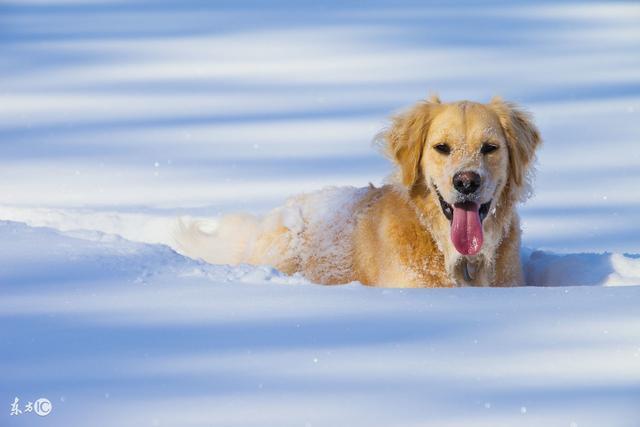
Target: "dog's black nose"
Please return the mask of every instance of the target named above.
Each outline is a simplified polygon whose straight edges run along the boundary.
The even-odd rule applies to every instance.
[[[465,171],[456,173],[453,178],[453,185],[456,190],[461,193],[467,195],[471,194],[477,191],[480,186],[481,182],[481,178],[477,173],[470,171]]]

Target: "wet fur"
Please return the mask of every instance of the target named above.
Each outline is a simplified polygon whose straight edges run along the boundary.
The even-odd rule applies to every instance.
[[[314,195],[302,195],[289,201],[287,209],[276,209],[260,221],[246,219],[246,225],[239,216],[226,222],[236,226],[205,236],[194,228],[183,230],[179,243],[186,254],[214,262],[224,261],[234,263],[269,264],[289,274],[300,272],[310,280],[325,284],[339,284],[358,281],[366,285],[396,287],[447,287],[464,285],[487,286],[503,286],[522,285],[524,281],[520,259],[520,228],[515,206],[529,194],[528,184],[535,151],[540,142],[540,136],[529,116],[515,105],[496,98],[487,104],[464,102],[445,104],[434,97],[393,118],[390,128],[381,134],[386,152],[398,167],[397,178],[391,183],[380,188],[361,189],[349,209],[348,221],[343,224],[328,221],[324,224],[304,213],[305,198]],[[434,186],[451,198],[454,193],[449,184],[451,171],[465,167],[477,167],[495,187],[495,198],[490,212],[483,224],[485,243],[476,256],[463,256],[457,253],[450,240],[450,225],[442,212]],[[489,133],[507,150],[492,158],[483,158],[476,154],[479,137],[471,135],[478,129]],[[441,158],[428,147],[438,135],[455,140],[457,157]],[[230,258],[219,257],[220,234],[233,235],[236,231],[242,238],[242,248],[234,247]],[[460,128],[474,120],[480,121],[468,136]],[[331,228],[329,244],[340,246],[339,252],[328,249],[325,229]],[[295,226],[287,225],[292,211],[301,214]],[[247,227],[253,231],[253,237],[247,237]],[[206,250],[216,244],[218,251]]]

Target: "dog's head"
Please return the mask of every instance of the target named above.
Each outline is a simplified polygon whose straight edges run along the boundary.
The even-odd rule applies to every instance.
[[[441,213],[450,225],[450,238],[457,251],[463,255],[475,255],[482,249],[484,221],[495,206],[520,197],[526,186],[527,176],[533,162],[535,149],[540,143],[539,133],[528,115],[513,104],[494,98],[488,105],[466,101],[451,103],[443,103],[435,96],[428,101],[420,103],[405,113],[394,118],[391,128],[386,132],[385,137],[389,153],[400,168],[402,183],[411,191],[417,188],[424,188],[434,203],[439,204]]]

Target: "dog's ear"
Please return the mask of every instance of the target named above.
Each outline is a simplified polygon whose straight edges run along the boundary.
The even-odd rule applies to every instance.
[[[393,117],[391,127],[383,134],[386,145],[386,152],[400,169],[403,184],[411,189],[420,176],[420,163],[429,127],[440,101],[436,96],[432,96],[429,100],[418,104],[406,112]]]
[[[525,183],[527,175],[535,159],[535,151],[541,142],[540,134],[533,122],[531,117],[528,113],[512,103],[504,101],[500,97],[496,97],[491,100],[490,105],[497,114],[506,137],[510,160],[510,174],[513,181],[517,187],[521,187]]]

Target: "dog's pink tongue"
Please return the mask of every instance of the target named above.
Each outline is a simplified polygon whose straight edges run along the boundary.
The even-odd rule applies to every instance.
[[[479,212],[479,205],[471,202],[454,204],[453,209],[453,218],[451,228],[451,239],[458,252],[464,255],[476,255],[480,250],[483,243],[483,232]]]

